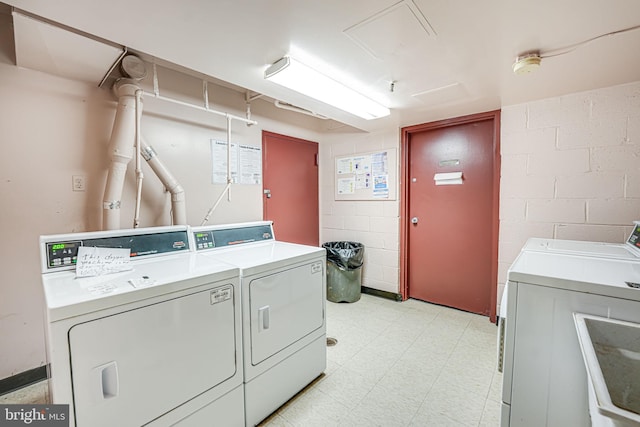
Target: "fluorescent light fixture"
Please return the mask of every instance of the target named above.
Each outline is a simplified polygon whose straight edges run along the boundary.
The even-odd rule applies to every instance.
[[[390,110],[365,96],[303,64],[288,56],[285,56],[270,66],[265,71],[264,77],[268,80],[345,111],[368,120],[384,117],[390,114]]]

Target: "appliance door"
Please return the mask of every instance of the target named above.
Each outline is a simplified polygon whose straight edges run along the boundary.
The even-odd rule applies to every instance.
[[[322,261],[316,261],[311,263],[277,272],[269,275],[255,278],[249,281],[251,352],[251,362],[254,366],[299,340],[314,331],[322,327],[324,323],[324,312],[323,308],[325,283],[323,279],[325,274]]]
[[[233,376],[236,371],[236,353],[233,292],[232,285],[214,287],[213,283],[209,289],[79,324],[70,329],[69,338],[76,418],[77,426],[90,426],[143,425]]]

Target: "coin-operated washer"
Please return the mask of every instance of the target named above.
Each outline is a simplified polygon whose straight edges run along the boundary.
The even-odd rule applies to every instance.
[[[523,252],[536,252],[576,256],[622,260],[640,263],[640,221],[634,221],[634,228],[624,244],[616,243],[585,241],[568,240],[544,238],[529,238],[521,250]],[[498,336],[498,369],[502,373],[503,359],[503,350],[507,313],[508,287],[509,283],[507,281],[502,295],[498,320],[499,331]]]
[[[578,313],[640,323],[640,260],[637,255],[640,244],[640,223],[635,222],[635,226],[625,245],[606,243],[530,238],[510,268],[503,304],[506,308],[502,356],[504,363],[501,426],[558,425],[596,425],[593,419],[589,419],[589,385],[575,328],[574,313]]]
[[[322,373],[326,367],[326,272],[326,252],[322,248],[275,241],[271,222],[254,222],[239,224],[199,227],[191,229],[195,250],[213,260],[227,262],[240,268],[243,321],[243,341],[246,426],[254,426],[273,412]]]
[[[227,426],[244,426],[243,366],[241,360],[241,319],[238,269],[210,259],[203,263],[189,247],[187,226],[166,227],[46,236],[41,236],[42,281],[46,300],[47,354],[50,365],[50,389],[53,403],[70,404],[70,426],[210,425],[211,421]],[[76,277],[76,264],[79,247],[129,248],[131,270],[92,277]]]
[[[609,258],[640,262],[640,221],[634,221],[634,228],[624,244],[614,243],[551,239],[541,238],[530,238],[523,247],[521,251],[530,251],[554,253],[570,255],[603,258]]]

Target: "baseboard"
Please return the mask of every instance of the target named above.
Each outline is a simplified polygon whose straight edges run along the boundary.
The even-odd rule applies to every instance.
[[[0,395],[2,395],[19,389],[43,380],[47,379],[47,370],[46,366],[41,366],[36,368],[16,374],[10,377],[0,380]]]
[[[402,301],[402,296],[399,294],[386,291],[379,290],[363,286],[361,288],[362,293],[364,293],[384,298],[389,299],[396,301]]]

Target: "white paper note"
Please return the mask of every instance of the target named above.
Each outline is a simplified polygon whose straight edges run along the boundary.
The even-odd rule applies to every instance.
[[[83,277],[99,276],[107,274],[130,270],[132,269],[130,262],[130,249],[113,248],[86,247],[82,246],[78,249],[76,269],[76,277]]]

